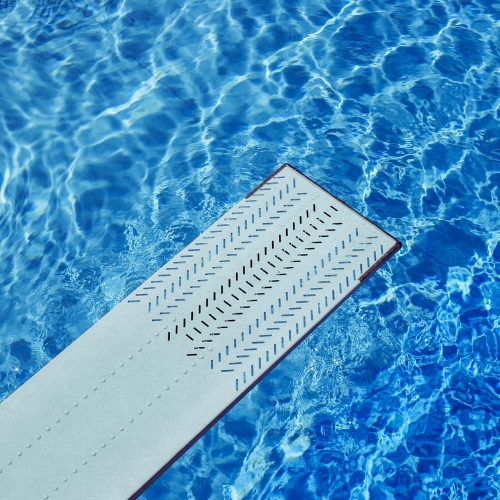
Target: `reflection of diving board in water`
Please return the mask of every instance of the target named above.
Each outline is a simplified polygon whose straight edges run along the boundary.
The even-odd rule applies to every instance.
[[[60,499],[65,500],[124,500],[136,497],[252,388],[340,304],[401,247],[399,242],[291,167],[284,165],[151,277],[0,405],[0,497],[10,500]]]

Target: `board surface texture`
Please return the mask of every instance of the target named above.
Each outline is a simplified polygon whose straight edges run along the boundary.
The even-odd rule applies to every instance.
[[[0,498],[7,500],[124,500],[136,497],[222,416],[339,305],[402,246],[399,242],[286,163],[247,197],[241,201],[10,396],[0,406]]]

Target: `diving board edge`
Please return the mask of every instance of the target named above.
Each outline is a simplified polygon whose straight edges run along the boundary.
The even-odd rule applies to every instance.
[[[397,239],[385,231],[372,221],[358,212],[345,202],[334,195],[289,164],[285,163],[270,175],[244,198],[248,199],[266,184],[270,180],[278,174],[284,169],[288,167],[326,193],[331,196],[361,217],[382,232],[395,241],[395,243],[380,259],[359,278],[359,282],[352,290],[350,294],[346,296],[324,317],[313,327],[306,332],[301,338],[280,356],[259,376],[244,389],[227,407],[201,431],[138,490],[127,500],[136,500],[151,486],[185,453],[227,414],[289,355],[301,344],[347,300],[355,294],[357,290],[402,248],[402,243]]]
[[[291,165],[287,163],[285,163],[267,178],[245,197],[245,200],[249,198],[270,180],[284,169],[287,167],[293,170],[298,175],[299,175],[332,197],[372,225],[396,242],[394,246],[390,249],[390,254],[387,259],[380,263],[375,270],[376,271],[381,267],[396,253],[402,248],[402,243],[397,239],[371,220],[352,207],[307,176]],[[362,281],[370,277],[372,273],[367,272],[359,278]]]

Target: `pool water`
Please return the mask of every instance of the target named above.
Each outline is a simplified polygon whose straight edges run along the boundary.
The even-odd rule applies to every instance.
[[[491,499],[500,497],[500,69],[500,4],[490,0],[237,1],[68,1],[0,0],[0,399],[4,399],[285,161],[291,164],[401,240],[404,248],[275,370],[142,495],[141,500]]]

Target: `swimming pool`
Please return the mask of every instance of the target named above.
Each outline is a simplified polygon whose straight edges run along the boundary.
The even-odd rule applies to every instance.
[[[499,5],[484,0],[473,2],[156,2],[5,2],[0,5],[0,111],[0,167],[2,174],[0,190],[0,395],[5,398],[281,164],[287,161],[403,241],[403,249],[258,387],[206,435],[141,497],[148,500],[200,499],[497,498],[500,378],[498,266],[500,262],[498,186],[500,181]]]

